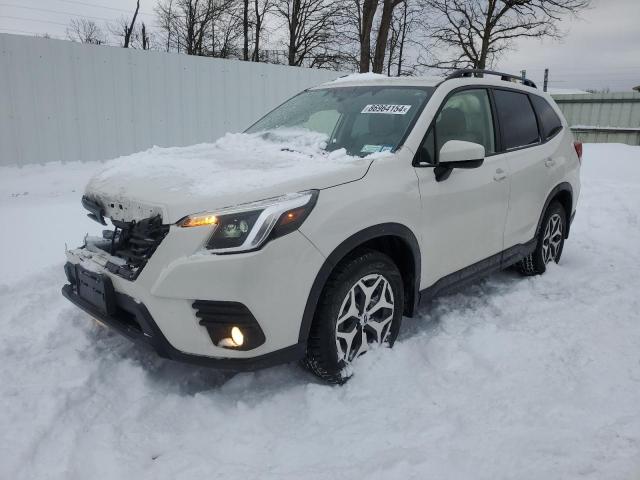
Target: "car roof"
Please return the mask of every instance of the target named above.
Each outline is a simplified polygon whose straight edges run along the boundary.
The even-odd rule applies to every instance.
[[[548,96],[539,89],[521,83],[517,81],[513,81],[503,80],[498,77],[488,75],[482,78],[478,77],[462,77],[447,79],[440,77],[433,76],[415,77],[390,77],[381,74],[367,73],[357,73],[341,77],[329,82],[324,83],[310,89],[319,89],[349,87],[366,86],[402,86],[435,87],[446,82],[447,85],[453,88],[470,85],[502,87],[514,89],[537,94],[544,97]]]

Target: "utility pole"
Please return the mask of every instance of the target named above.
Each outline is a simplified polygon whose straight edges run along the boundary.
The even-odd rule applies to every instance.
[[[549,69],[545,67],[544,74],[543,91],[546,92],[547,92],[548,87],[548,83]]]

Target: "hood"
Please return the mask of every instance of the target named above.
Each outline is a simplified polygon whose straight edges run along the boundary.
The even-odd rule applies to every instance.
[[[305,130],[280,130],[253,134],[228,134],[214,143],[174,148],[154,148],[107,162],[104,169],[90,180],[85,192],[87,197],[105,206],[105,217],[124,221],[138,220],[161,213],[164,223],[174,223],[188,214],[208,211],[310,189],[322,189],[363,178],[374,157],[385,154],[375,154],[364,158],[349,156],[343,149],[332,152],[324,151],[327,136]]]

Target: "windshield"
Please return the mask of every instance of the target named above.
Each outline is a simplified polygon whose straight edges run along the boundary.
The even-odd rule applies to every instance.
[[[322,89],[305,91],[289,100],[269,113],[249,128],[245,133],[252,133],[275,130],[281,128],[301,128],[325,134],[328,138],[326,150],[332,151],[343,148],[351,155],[364,156],[376,152],[393,151],[398,147],[433,92],[434,87],[384,86],[360,86]]]

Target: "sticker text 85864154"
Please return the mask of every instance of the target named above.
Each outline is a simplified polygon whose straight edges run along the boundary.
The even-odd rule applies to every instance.
[[[367,104],[360,113],[373,113],[388,114],[403,115],[407,113],[411,107],[411,105],[382,104]]]

